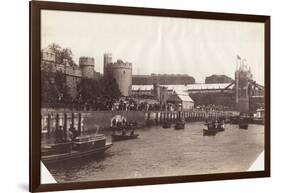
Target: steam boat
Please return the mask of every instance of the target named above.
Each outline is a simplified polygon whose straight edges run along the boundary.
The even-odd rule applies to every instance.
[[[45,164],[49,164],[73,160],[79,158],[90,157],[95,158],[102,154],[114,144],[106,142],[106,136],[101,134],[97,134],[93,136],[88,135],[80,136],[76,137],[73,141],[68,141],[52,144],[42,145],[41,152],[41,159]]]

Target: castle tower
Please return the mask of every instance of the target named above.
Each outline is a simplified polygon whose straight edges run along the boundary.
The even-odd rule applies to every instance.
[[[104,71],[103,69],[104,76],[107,76],[107,72],[106,69],[107,71],[107,66],[108,64],[112,64],[112,54],[110,53],[105,53],[104,56]]]
[[[41,52],[41,64],[40,66],[41,70],[46,71],[55,71],[56,69],[55,70],[56,62],[56,58],[55,53],[48,49],[43,49]]]
[[[95,78],[95,59],[91,57],[80,57],[79,60],[79,65],[81,68],[82,73],[82,77],[91,78]]]
[[[241,61],[241,59],[239,59],[239,61],[237,69],[235,73],[235,96],[236,108],[241,112],[249,112],[249,85],[250,79],[251,81],[253,77],[250,69],[246,62],[246,60]]]
[[[56,54],[48,50],[43,50],[41,53],[41,60],[47,62],[55,62],[56,60],[55,55]]]
[[[105,73],[106,71],[105,76],[110,76],[115,79],[120,91],[123,96],[127,96],[131,94],[132,82],[132,63],[124,62],[121,60],[117,60],[117,62],[113,63],[104,63],[106,64]]]

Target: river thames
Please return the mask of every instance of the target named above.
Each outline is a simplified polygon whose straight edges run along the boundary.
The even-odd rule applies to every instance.
[[[248,130],[239,129],[237,125],[231,125],[227,124],[224,132],[220,132],[215,136],[203,136],[202,129],[206,126],[201,122],[194,122],[192,123],[187,123],[184,130],[176,130],[172,127],[168,129],[163,129],[161,125],[136,130],[135,132],[139,134],[139,138],[133,140],[114,142],[113,146],[99,159],[78,160],[74,162],[59,164],[47,167],[57,182],[97,181],[102,180],[155,177],[203,174],[247,171],[258,156],[264,149],[264,125],[249,125]],[[107,135],[109,141],[111,135]]]

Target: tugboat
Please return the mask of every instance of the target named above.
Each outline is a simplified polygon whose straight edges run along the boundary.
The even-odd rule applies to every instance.
[[[82,136],[78,136],[72,141],[66,141],[58,143],[52,144],[42,145],[41,151],[42,157],[41,155],[41,160],[46,164],[51,164],[61,162],[68,161],[80,158],[89,157],[94,157],[99,155],[102,154],[113,145],[112,143],[108,143],[107,144],[105,135],[101,134],[95,134],[94,136],[86,135]]]
[[[184,129],[185,126],[185,122],[184,121],[180,121],[176,123],[175,128],[177,130]]]
[[[209,129],[214,130],[218,132],[221,132],[225,130],[225,127],[224,120],[219,120],[215,119],[217,120],[213,120],[209,122],[206,122],[205,124],[208,128]]]
[[[224,120],[220,120],[219,122],[216,118],[216,120],[213,120],[209,122],[207,120],[205,124],[207,127],[207,129],[203,129],[203,133],[204,137],[206,135],[213,136],[217,134],[219,132],[221,132],[225,130],[225,127]]]

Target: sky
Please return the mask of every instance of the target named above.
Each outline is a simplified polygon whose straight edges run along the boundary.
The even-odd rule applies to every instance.
[[[90,13],[66,11],[41,10],[41,49],[46,48],[49,44],[54,43],[58,44],[64,48],[70,48],[74,55],[75,62],[78,63],[80,56],[95,57],[95,67],[96,71],[103,73],[103,53],[112,53],[114,62],[119,59],[133,63],[133,74],[187,74],[194,77],[197,83],[204,83],[205,77],[214,74],[224,74],[234,79],[234,73],[237,67],[237,55],[246,60],[252,71],[254,80],[264,86],[264,23],[239,22],[198,19],[175,18],[148,16],[137,16],[117,14]]]

